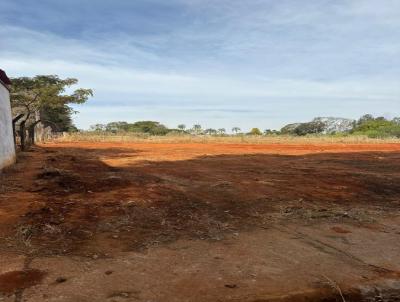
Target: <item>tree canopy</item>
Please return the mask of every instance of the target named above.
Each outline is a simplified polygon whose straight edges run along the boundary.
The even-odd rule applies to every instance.
[[[400,137],[400,127],[399,118],[395,118],[392,120],[385,119],[384,117],[379,117],[375,118],[371,115],[367,115],[360,118],[356,123],[352,131],[352,134],[359,135],[367,135],[368,137],[375,138],[396,137]]]
[[[258,129],[260,128],[252,128],[248,134],[251,135],[262,135],[262,132]]]
[[[21,77],[12,79],[11,92],[11,105],[15,114],[24,114],[24,121],[32,124],[40,121],[47,123],[61,131],[65,131],[73,127],[71,117],[74,112],[69,104],[81,104],[86,102],[93,93],[92,89],[86,89],[80,88],[71,92],[67,91],[72,86],[77,84],[78,80],[74,78],[61,79],[56,75],[39,75],[34,77]]]
[[[128,132],[145,133],[153,135],[164,135],[171,131],[167,127],[160,123],[155,121],[139,121],[134,123],[130,123],[123,121],[116,122],[111,122],[107,124],[96,124],[90,127],[92,131],[97,131],[120,132]]]

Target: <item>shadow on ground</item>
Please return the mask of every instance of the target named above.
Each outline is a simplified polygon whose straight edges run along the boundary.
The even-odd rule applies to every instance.
[[[71,254],[107,256],[110,251],[145,250],[150,246],[167,244],[180,239],[201,240],[220,240],[256,228],[268,228],[276,224],[284,224],[290,221],[309,224],[324,220],[360,223],[373,221],[373,215],[386,213],[398,208],[400,191],[400,153],[391,152],[329,153],[294,156],[263,154],[202,156],[187,160],[169,161],[151,161],[136,159],[142,151],[125,148],[95,149],[51,147],[53,148],[35,148],[36,156],[42,156],[45,162],[32,174],[31,185],[24,189],[34,193],[39,197],[17,223],[13,246],[39,254]]]

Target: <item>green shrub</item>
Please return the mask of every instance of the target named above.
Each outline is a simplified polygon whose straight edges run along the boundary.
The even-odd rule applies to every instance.
[[[400,138],[400,124],[397,123],[396,120],[391,121],[381,117],[375,118],[370,118],[368,115],[368,119],[364,118],[364,117],[359,120],[356,124],[351,134],[360,135],[365,135],[371,138],[384,138],[395,137]]]
[[[252,128],[250,132],[247,134],[252,135],[262,135],[262,133],[259,128]]]

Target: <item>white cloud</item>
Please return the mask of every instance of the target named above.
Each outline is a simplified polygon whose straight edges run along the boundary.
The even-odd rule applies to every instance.
[[[125,103],[136,96],[157,97],[172,97],[192,99],[195,104],[200,98],[207,98],[218,102],[218,98],[242,99],[251,98],[257,100],[268,97],[283,98],[324,98],[349,99],[353,98],[369,100],[386,100],[397,99],[400,94],[400,87],[396,81],[390,81],[386,79],[372,78],[354,80],[316,81],[292,79],[264,78],[243,78],[231,76],[209,76],[202,74],[187,74],[150,72],[145,70],[133,69],[112,66],[110,67],[85,63],[77,63],[62,61],[49,61],[30,59],[1,59],[0,63],[12,76],[25,75],[33,75],[42,73],[49,74],[58,74],[65,77],[75,77],[79,79],[81,86],[93,88],[97,94],[96,99],[107,101],[121,101]]]
[[[82,113],[77,121],[86,126],[97,118],[101,121],[119,119],[126,116],[141,118],[161,119],[173,126],[175,120],[195,121],[197,116],[204,123],[215,125],[222,121],[235,125],[234,119],[243,124],[259,121],[262,127],[263,116],[277,116],[268,120],[276,127],[297,117],[301,120],[317,115],[337,115],[353,117],[366,111],[379,114],[382,110],[400,114],[400,86],[398,82],[400,75],[400,28],[392,26],[400,21],[400,2],[392,0],[374,1],[361,0],[341,1],[291,1],[181,0],[188,11],[187,26],[172,27],[167,31],[142,35],[111,31],[102,35],[93,35],[88,31],[79,39],[37,30],[22,28],[15,24],[0,25],[0,67],[6,69],[11,76],[46,74],[57,74],[63,77],[77,77],[81,86],[95,89],[95,96],[86,107],[81,108]],[[249,108],[259,110],[244,113]]]

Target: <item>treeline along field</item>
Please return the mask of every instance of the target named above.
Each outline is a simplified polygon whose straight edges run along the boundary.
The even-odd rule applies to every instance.
[[[244,132],[238,127],[233,127],[229,135],[225,128],[214,129],[210,128],[203,129],[202,125],[196,124],[189,129],[183,123],[172,129],[156,121],[141,121],[133,123],[123,122],[113,122],[106,124],[98,124],[91,126],[90,131],[80,131],[80,137],[106,137],[110,138],[118,136],[123,137],[135,136],[139,138],[147,138],[151,136],[158,136],[183,137],[192,136],[215,137],[240,137],[240,140],[245,140],[249,137],[276,137],[280,138],[285,137],[316,137],[329,139],[350,137],[351,141],[370,139],[396,139],[400,138],[400,118],[389,119],[382,117],[377,117],[367,114],[356,120],[340,118],[315,118],[310,122],[289,124],[278,130],[273,130],[267,129],[262,131],[258,128],[253,128],[248,132]]]

